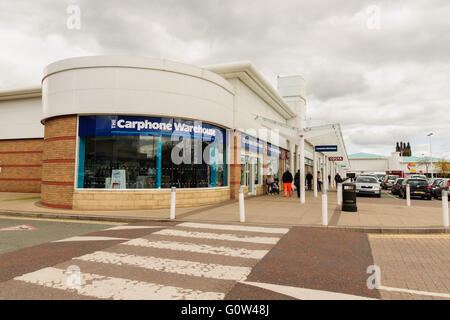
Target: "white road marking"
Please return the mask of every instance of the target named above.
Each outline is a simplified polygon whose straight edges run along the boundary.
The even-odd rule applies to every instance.
[[[93,262],[104,263],[119,265],[129,265],[147,269],[178,274],[201,277],[228,280],[240,281],[246,279],[252,268],[244,267],[230,266],[214,264],[206,264],[192,261],[169,259],[144,256],[131,255],[120,253],[115,253],[100,251],[99,251],[73,259]]]
[[[202,223],[195,223],[187,222],[183,223],[177,225],[177,226],[193,228],[197,228],[216,229],[222,230],[243,231],[253,232],[266,233],[270,233],[285,234],[290,230],[287,228],[277,228],[257,227],[249,226],[227,225],[210,224]]]
[[[161,249],[175,250],[192,252],[199,253],[237,257],[255,259],[260,259],[264,257],[268,252],[268,250],[253,250],[241,248],[233,248],[221,246],[212,246],[204,244],[199,244],[187,243],[168,241],[152,241],[145,239],[141,238],[137,238],[127,242],[121,244],[124,245],[128,245],[146,247]]]
[[[212,233],[196,232],[180,230],[170,229],[165,229],[154,233],[152,233],[156,235],[177,236],[182,237],[197,238],[219,240],[233,241],[242,242],[256,243],[267,244],[276,244],[280,238],[276,237],[266,237],[250,236],[242,235],[220,234]]]
[[[29,283],[62,290],[70,290],[80,295],[104,299],[125,300],[168,300],[177,299],[208,300],[223,299],[225,294],[214,292],[205,292],[177,287],[167,286],[144,282],[136,281],[120,278],[108,277],[95,274],[85,273],[81,273],[81,285],[78,290],[67,288],[68,276],[64,270],[49,267],[14,278],[14,280],[22,281]]]
[[[164,226],[128,226],[124,225],[126,226],[118,226],[110,228],[103,230],[104,231],[109,230],[107,231],[114,230],[126,230],[143,229],[150,229],[163,228],[167,228]]]
[[[98,241],[117,240],[129,240],[129,238],[122,238],[112,237],[92,236],[76,236],[72,237],[60,240],[52,241],[55,242],[62,242],[81,241]]]
[[[378,300],[371,298],[365,297],[347,294],[319,290],[302,288],[287,286],[272,284],[252,282],[243,281],[239,283],[250,285],[261,288],[276,292],[289,296],[302,300]]]
[[[430,292],[413,290],[398,288],[382,286],[380,286],[376,289],[381,290],[391,291],[406,293],[418,295],[422,295],[439,297],[450,298],[450,294],[440,293]]]

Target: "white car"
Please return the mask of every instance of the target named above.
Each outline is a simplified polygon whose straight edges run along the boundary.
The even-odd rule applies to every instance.
[[[372,176],[362,176],[362,175],[357,178],[355,183],[356,187],[356,194],[358,195],[365,194],[374,195],[377,197],[381,197],[381,186],[377,178]]]

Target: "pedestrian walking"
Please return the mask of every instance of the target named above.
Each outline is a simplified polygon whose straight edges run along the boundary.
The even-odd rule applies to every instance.
[[[287,169],[284,173],[282,177],[282,179],[284,186],[284,197],[287,197],[287,191],[289,191],[289,194],[291,198],[292,196],[292,187],[293,177],[291,173],[290,174],[289,169]]]
[[[270,173],[267,177],[266,181],[267,185],[267,190],[268,194],[272,194],[273,193],[274,181],[274,176],[271,174]]]
[[[335,177],[336,186],[338,183],[342,183],[343,180],[342,179],[340,175],[339,174],[338,172]]]
[[[298,170],[294,177],[294,184],[296,188],[297,192],[297,195],[300,199],[300,170]]]
[[[318,191],[321,191],[322,183],[321,178],[320,171],[317,172],[317,177]]]
[[[312,184],[313,176],[309,170],[306,176],[307,183],[308,189],[308,190],[312,190]]]

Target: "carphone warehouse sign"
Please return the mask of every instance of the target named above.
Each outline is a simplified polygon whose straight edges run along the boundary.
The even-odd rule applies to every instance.
[[[146,135],[169,136],[176,135],[189,137],[193,139],[210,140],[221,140],[221,137],[225,137],[225,130],[215,126],[201,122],[171,118],[128,116],[80,116],[79,121],[79,136],[133,136]]]

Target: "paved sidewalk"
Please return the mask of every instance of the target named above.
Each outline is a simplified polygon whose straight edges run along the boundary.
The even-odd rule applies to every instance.
[[[329,191],[328,196],[328,214],[330,227],[355,229],[362,228],[384,229],[399,233],[399,229],[420,229],[424,232],[439,228],[438,232],[446,232],[450,231],[442,228],[442,210],[440,201],[412,200],[412,207],[406,207],[406,201],[385,194],[382,198],[367,198],[357,197],[358,212],[342,212],[337,205],[337,192]],[[321,226],[321,193],[316,199],[311,191],[306,193],[306,204],[301,204],[297,197],[287,198],[280,196],[266,196],[250,197],[245,199],[246,223],[284,225]],[[38,215],[42,217],[51,216],[65,217],[75,219],[94,219],[130,221],[134,219],[161,220],[169,219],[169,209],[148,210],[110,211],[88,211],[55,209],[39,206],[39,194],[0,193],[0,213]],[[189,208],[180,208],[176,210],[177,220],[207,221],[239,223],[239,205],[237,201],[228,201],[218,205]]]

